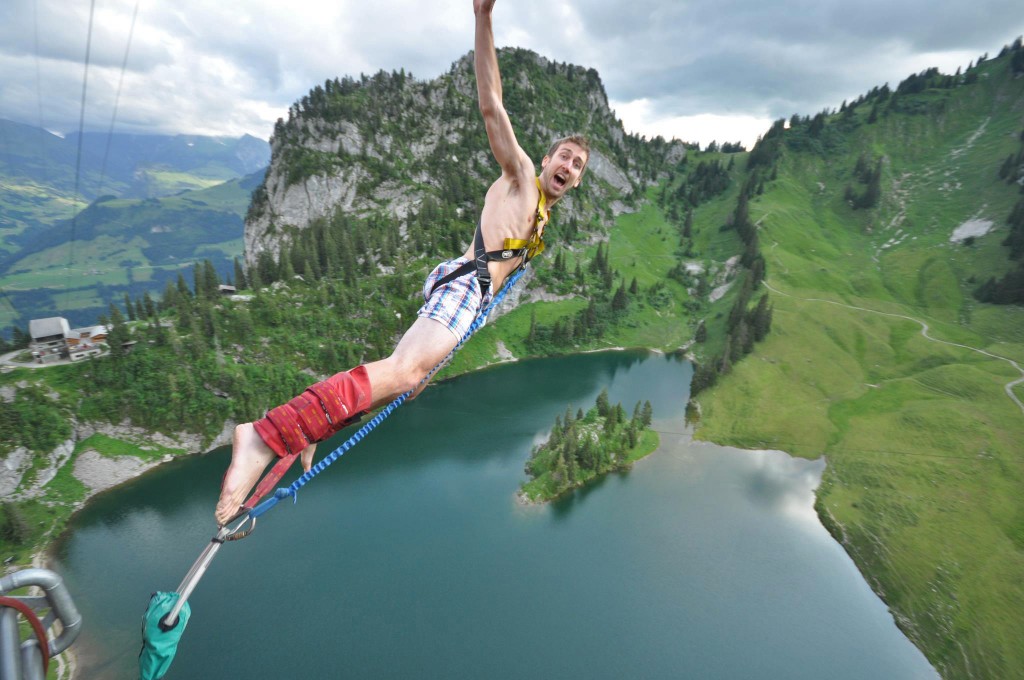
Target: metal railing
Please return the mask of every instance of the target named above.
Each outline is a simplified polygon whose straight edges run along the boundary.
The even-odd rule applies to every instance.
[[[0,577],[0,680],[44,680],[49,659],[67,649],[75,640],[81,629],[81,617],[62,578],[51,570],[30,568]],[[19,612],[30,625],[32,632],[23,641],[18,619]],[[40,595],[10,595],[10,593],[34,586],[42,590]]]

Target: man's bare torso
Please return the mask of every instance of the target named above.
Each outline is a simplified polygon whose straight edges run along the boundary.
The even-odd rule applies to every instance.
[[[486,251],[501,250],[506,238],[527,239],[531,236],[536,226],[539,192],[535,185],[533,176],[513,177],[503,174],[488,189],[480,219],[484,243]],[[513,259],[508,261],[493,261],[488,264],[492,279],[491,290],[499,290],[505,278],[520,265],[520,259]],[[470,259],[475,257],[474,249],[471,244],[464,256]]]

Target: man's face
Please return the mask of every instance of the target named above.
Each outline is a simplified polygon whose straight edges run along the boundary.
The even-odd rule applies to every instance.
[[[571,188],[579,186],[589,155],[578,145],[572,142],[562,142],[551,156],[545,156],[542,160],[541,182],[545,192],[550,198],[560,198]]]

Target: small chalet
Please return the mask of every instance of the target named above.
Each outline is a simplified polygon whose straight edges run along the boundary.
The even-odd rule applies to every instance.
[[[52,317],[48,318],[30,320],[29,325],[30,344],[29,348],[38,362],[43,363],[55,361],[67,355],[67,347],[66,338],[70,331],[67,320],[62,317]]]
[[[67,344],[70,346],[81,344],[93,344],[106,341],[108,330],[106,326],[99,325],[74,329],[67,335]]]
[[[101,354],[103,349],[99,343],[106,342],[108,331],[106,326],[98,325],[74,329],[70,329],[67,320],[61,317],[31,320],[29,324],[29,330],[31,338],[30,347],[33,356],[38,363],[49,363],[65,358],[75,361]]]

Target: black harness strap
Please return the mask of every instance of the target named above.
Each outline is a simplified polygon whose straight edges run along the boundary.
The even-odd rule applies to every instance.
[[[491,278],[488,267],[488,262],[497,260],[502,261],[525,256],[528,248],[510,249],[495,251],[485,251],[481,227],[479,222],[474,238],[474,248],[475,258],[465,263],[455,270],[438,280],[431,289],[431,294],[440,286],[450,282],[460,277],[475,271],[480,285],[482,295],[486,296],[490,288]]]

